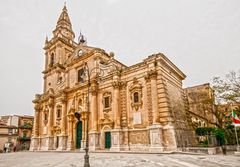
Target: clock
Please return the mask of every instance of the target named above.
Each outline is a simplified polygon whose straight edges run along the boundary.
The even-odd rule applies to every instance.
[[[83,54],[83,50],[79,50],[78,52],[78,56],[84,55]]]

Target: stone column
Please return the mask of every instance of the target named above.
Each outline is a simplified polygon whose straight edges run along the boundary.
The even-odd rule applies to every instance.
[[[112,85],[114,89],[113,92],[113,98],[112,111],[114,114],[114,128],[111,132],[111,146],[110,150],[113,151],[119,151],[121,150],[121,146],[123,141],[121,140],[122,138],[122,132],[120,123],[121,115],[119,107],[119,94],[120,96],[119,89],[120,87],[119,76],[115,75],[113,78],[113,82]]]
[[[54,100],[51,96],[48,101],[49,114],[48,117],[48,135],[46,139],[46,145],[45,149],[48,150],[52,150],[53,148],[53,144],[54,144],[52,132],[53,124],[53,116],[54,104]]]
[[[91,106],[90,111],[92,115],[92,127],[91,131],[95,131],[95,133],[98,129],[98,113],[97,98],[97,83],[95,79],[91,84]]]
[[[91,84],[91,101],[90,105],[91,105],[90,111],[92,116],[92,128],[89,133],[89,149],[93,151],[99,149],[99,141],[98,124],[98,114],[97,97],[97,82],[98,81],[94,80],[93,81]]]
[[[63,95],[61,97],[62,106],[61,119],[61,135],[59,137],[59,145],[58,150],[66,150],[67,146],[67,139],[66,128],[67,114],[67,110],[66,105],[67,107],[66,100],[66,95],[64,92]]]
[[[61,115],[62,113],[61,118],[61,133],[64,135],[66,135],[66,128],[67,114],[67,107],[66,109],[67,105],[66,102],[66,98],[64,95],[61,99],[62,105],[62,111]]]
[[[113,91],[112,107],[112,111],[114,114],[114,128],[116,129],[120,129],[120,116],[121,118],[119,107],[119,92],[120,82],[116,81],[114,81],[112,85],[113,85],[114,90]]]
[[[73,150],[74,149],[73,136],[73,126],[74,116],[71,114],[66,116],[68,116],[68,128],[69,126],[68,133],[68,137],[67,150]]]
[[[35,109],[34,121],[33,128],[33,137],[31,139],[30,151],[33,151],[38,149],[39,141],[39,117],[40,107],[39,103],[35,103],[34,109]]]

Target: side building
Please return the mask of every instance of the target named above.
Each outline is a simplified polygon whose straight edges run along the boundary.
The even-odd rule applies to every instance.
[[[86,140],[86,116],[89,110],[89,144],[90,150],[109,149],[112,151],[129,150],[136,150],[155,151],[176,150],[178,146],[190,144],[192,134],[188,124],[182,83],[186,76],[164,55],[160,53],[149,56],[141,62],[131,66],[127,66],[115,59],[114,53],[107,53],[102,49],[94,47],[88,46],[83,35],[80,36],[77,44],[74,40],[75,36],[66,7],[64,6],[51,39],[46,39],[44,48],[45,52],[45,67],[43,72],[44,84],[43,94],[36,94],[34,101],[35,109],[33,134],[30,150],[67,150],[80,149],[84,148]],[[79,121],[74,115],[80,115]]]
[[[5,123],[0,122],[0,153],[4,151],[4,148],[6,148],[5,152],[6,151],[10,151],[14,144],[15,146],[17,142],[18,132],[18,130],[16,126],[9,125],[3,124]]]
[[[0,149],[3,149],[5,145],[8,145],[9,151],[13,151],[13,148],[16,147],[16,151],[21,150],[29,150],[30,146],[31,137],[32,133],[33,119],[34,118],[33,116],[21,115],[11,115],[7,116],[1,116],[0,119],[0,129],[1,127],[0,134]]]
[[[185,88],[184,91],[187,97],[188,105],[189,109],[189,113],[191,117],[192,125],[193,123],[194,128],[201,127],[214,127],[216,123],[216,118],[214,114],[215,110],[215,99],[213,89],[211,88],[209,83],[207,83],[205,84],[199,85],[191,87]]]

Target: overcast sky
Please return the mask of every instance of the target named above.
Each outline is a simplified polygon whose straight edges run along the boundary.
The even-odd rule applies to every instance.
[[[159,52],[163,53],[188,76],[184,83],[184,87],[210,82],[214,76],[222,75],[232,70],[237,71],[240,67],[240,0],[67,0],[67,7],[76,37],[78,36],[80,29],[88,40],[88,45],[103,48],[108,52],[113,51],[115,54],[115,58],[127,65],[132,65],[141,61],[149,55]],[[33,114],[33,108],[32,101],[36,93],[42,93],[43,80],[42,76],[44,57],[43,47],[46,35],[51,39],[55,26],[64,4],[64,0],[0,0],[0,7],[0,115],[13,114]]]

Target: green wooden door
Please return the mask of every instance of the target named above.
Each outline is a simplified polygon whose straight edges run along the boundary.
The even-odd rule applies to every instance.
[[[76,147],[77,149],[81,148],[82,133],[82,121],[79,121],[77,125],[77,130],[76,128],[77,133],[76,138]]]
[[[105,132],[105,148],[109,149],[111,146],[111,133],[109,132]]]
[[[56,148],[58,148],[59,144],[59,136],[57,136],[56,139]]]

